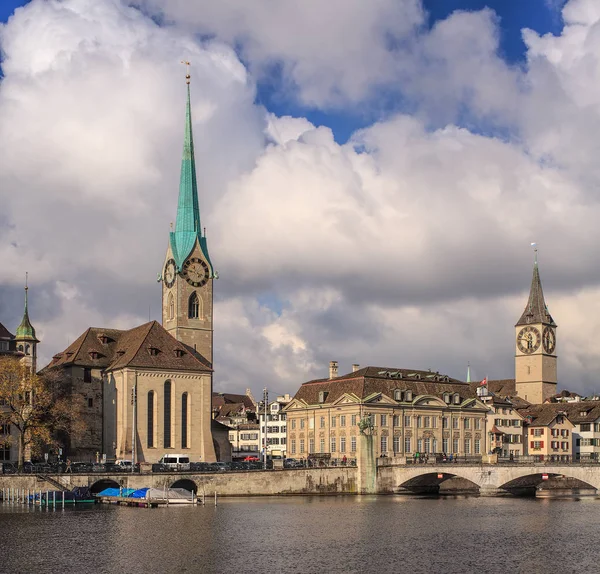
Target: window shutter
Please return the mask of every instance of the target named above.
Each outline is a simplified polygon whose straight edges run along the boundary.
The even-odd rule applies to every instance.
[[[530,444],[530,448],[534,449],[532,448],[534,448],[534,441],[531,441]]]
[[[544,441],[540,441],[540,448],[544,448]]]
[[[534,433],[534,429],[532,428],[530,432],[530,433],[533,437]]]

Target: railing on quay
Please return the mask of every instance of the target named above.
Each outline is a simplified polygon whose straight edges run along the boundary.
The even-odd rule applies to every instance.
[[[176,466],[160,464],[136,464],[133,469],[129,466],[123,466],[112,463],[93,463],[73,462],[69,467],[64,463],[57,463],[53,464],[41,463],[36,464],[26,463],[20,471],[14,463],[0,463],[0,474],[11,475],[35,475],[40,476],[78,474],[103,474],[162,473],[207,473],[230,472],[264,471],[263,462],[249,461],[235,461],[233,462],[224,462],[208,463],[194,462],[187,465]],[[337,467],[356,467],[356,459],[316,459],[308,458],[304,459],[285,459],[273,461],[267,461],[267,470],[280,469],[286,470],[291,469]]]

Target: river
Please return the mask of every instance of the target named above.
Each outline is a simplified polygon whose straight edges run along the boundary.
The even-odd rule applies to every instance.
[[[546,500],[515,498],[378,496],[284,497],[219,500],[218,506],[145,509],[101,505],[52,510],[0,504],[0,572],[5,573],[238,573],[436,573],[600,573],[600,499]]]

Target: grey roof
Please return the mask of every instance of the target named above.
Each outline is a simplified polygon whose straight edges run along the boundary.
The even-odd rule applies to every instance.
[[[529,297],[527,305],[520,319],[515,325],[518,326],[538,323],[542,323],[547,325],[556,326],[545,302],[540,278],[537,260],[534,265]]]

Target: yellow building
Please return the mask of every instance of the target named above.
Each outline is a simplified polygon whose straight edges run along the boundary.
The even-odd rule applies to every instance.
[[[524,416],[527,426],[527,454],[535,457],[540,461],[570,461],[573,455],[573,432],[575,425],[569,420],[567,412],[558,404],[545,404],[543,405],[533,405],[526,409],[521,410],[520,414]]]
[[[354,459],[360,454],[359,421],[368,415],[374,427],[374,448],[376,456],[396,456],[413,458],[415,454],[432,456],[437,455],[481,456],[485,454],[486,418],[488,409],[477,397],[475,391],[470,385],[440,374],[428,371],[353,366],[353,372],[337,377],[337,363],[330,363],[330,378],[305,382],[284,410],[287,415],[288,457],[305,458],[312,454],[337,459]]]

